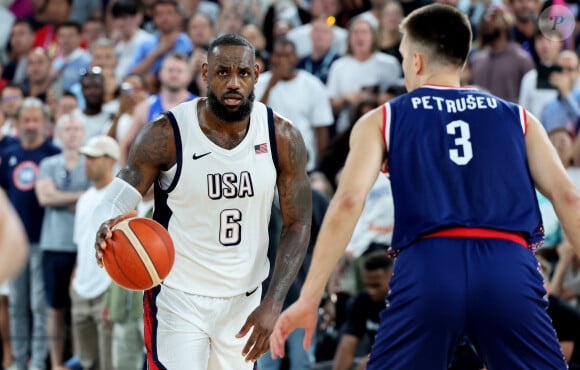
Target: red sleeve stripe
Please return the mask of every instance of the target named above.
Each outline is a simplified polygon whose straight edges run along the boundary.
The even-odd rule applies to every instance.
[[[527,131],[527,114],[525,108],[521,107],[519,108],[520,114],[520,123],[521,123],[524,135],[526,135]]]
[[[387,117],[386,104],[383,104],[382,107],[383,118],[382,127],[382,131],[383,139],[385,142],[386,145],[386,133]]]

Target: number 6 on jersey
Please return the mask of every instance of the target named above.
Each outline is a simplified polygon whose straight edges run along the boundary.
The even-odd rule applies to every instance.
[[[219,241],[222,245],[227,246],[233,246],[239,244],[241,240],[241,224],[242,216],[240,210],[236,209],[226,209],[221,212],[220,217],[220,228]]]

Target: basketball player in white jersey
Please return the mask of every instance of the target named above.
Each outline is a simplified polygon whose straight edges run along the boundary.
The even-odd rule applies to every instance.
[[[311,193],[306,172],[307,152],[302,137],[292,124],[255,100],[253,90],[259,74],[252,45],[239,35],[226,34],[213,41],[208,51],[208,63],[203,65],[202,73],[208,84],[208,98],[200,98],[181,104],[155,119],[141,131],[130,152],[127,164],[118,174],[106,206],[96,212],[105,221],[98,232],[96,244],[98,262],[102,267],[102,256],[113,225],[130,214],[152,183],[156,186],[154,218],[168,229],[176,248],[175,265],[163,284],[145,293],[145,335],[149,369],[200,369],[231,370],[252,369],[254,361],[268,350],[268,340],[289,288],[304,258],[310,231],[311,215]],[[276,186],[279,192],[284,224],[271,284],[260,304],[261,284],[269,272],[267,253],[270,210]]]

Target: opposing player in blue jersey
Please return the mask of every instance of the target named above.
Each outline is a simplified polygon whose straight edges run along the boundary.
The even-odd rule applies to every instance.
[[[481,91],[459,87],[460,74],[470,49],[471,31],[467,17],[453,7],[431,4],[414,11],[402,23],[403,38],[400,48],[408,93],[365,115],[354,127],[350,141],[351,146],[339,187],[331,203],[318,238],[312,264],[298,301],[280,316],[270,340],[272,356],[284,356],[284,339],[296,327],[306,328],[305,346],[309,346],[316,320],[317,307],[328,277],[348,242],[367,193],[386,160],[391,179],[395,210],[395,224],[392,247],[398,254],[385,310],[381,314],[381,322],[366,369],[446,369],[459,338],[469,336],[488,369],[565,369],[566,365],[546,309],[547,304],[537,261],[532,251],[542,240],[541,220],[534,191],[534,185],[552,201],[570,242],[580,251],[580,194],[568,178],[540,123],[522,108]]]

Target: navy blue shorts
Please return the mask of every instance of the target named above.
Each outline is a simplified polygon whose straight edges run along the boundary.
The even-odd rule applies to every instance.
[[[393,276],[390,282],[391,291],[387,298],[388,304],[381,314],[380,326],[373,345],[367,366],[368,370],[426,369],[435,370],[447,369],[456,346],[465,336],[469,338],[488,370],[549,369],[567,369],[554,329],[546,310],[547,304],[543,282],[535,255],[516,242],[500,239],[456,238],[437,237],[422,240],[401,251],[395,262]]]
[[[76,252],[63,252],[43,251],[42,260],[42,266],[46,297],[48,305],[52,308],[65,308],[70,306],[70,302],[69,291],[72,273],[74,269],[76,261]]]

